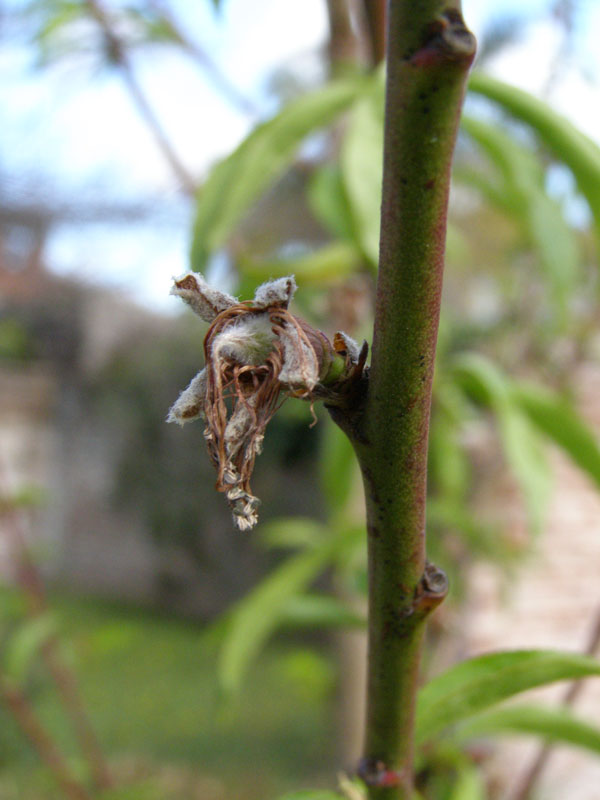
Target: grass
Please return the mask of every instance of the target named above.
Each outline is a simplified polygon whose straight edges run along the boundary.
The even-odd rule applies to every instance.
[[[317,775],[331,773],[335,758],[332,715],[334,668],[326,658],[290,642],[270,648],[252,672],[242,696],[227,707],[218,704],[215,674],[216,637],[194,622],[186,622],[143,611],[95,601],[56,597],[53,602],[67,646],[65,654],[77,671],[88,710],[104,749],[116,769],[162,782],[166,771],[184,786],[182,795],[163,788],[159,797],[195,798],[194,779],[205,785],[197,796],[212,800],[205,781],[212,781],[215,799],[264,800]],[[0,800],[57,798],[43,772],[31,769],[38,764],[28,745],[5,712],[0,707]],[[77,753],[55,695],[40,664],[35,664],[26,686],[41,719],[72,758]],[[0,607],[14,606],[14,594],[4,589],[0,593]]]

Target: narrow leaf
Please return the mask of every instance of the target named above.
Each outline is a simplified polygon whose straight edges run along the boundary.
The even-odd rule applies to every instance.
[[[4,673],[18,683],[24,680],[33,660],[39,652],[40,648],[56,633],[57,623],[54,615],[48,612],[22,623],[8,641],[4,651]]]
[[[383,173],[383,121],[384,107],[382,82],[378,79],[373,82],[371,91],[355,104],[343,144],[341,154],[341,163],[342,173],[351,209],[358,241],[365,255],[374,266],[378,264],[381,197]]]
[[[330,233],[337,238],[349,241],[354,240],[354,232],[352,214],[340,167],[335,164],[326,164],[316,171],[309,182],[307,189],[307,199],[311,211]]]
[[[486,153],[502,176],[503,185],[499,194],[499,205],[513,216],[522,227],[538,255],[542,266],[549,277],[554,298],[564,319],[568,297],[577,280],[579,269],[579,251],[573,231],[566,222],[558,203],[546,193],[544,182],[545,174],[536,155],[498,127],[470,117],[462,117],[462,127]],[[488,200],[492,195],[487,190]]]
[[[341,241],[335,241],[307,254],[296,258],[273,260],[250,260],[242,257],[238,263],[239,270],[243,275],[260,282],[293,274],[298,282],[305,286],[315,284],[322,288],[324,283],[341,278],[353,273],[361,263],[361,254],[352,243]]]
[[[277,116],[255,128],[252,132],[233,153],[214,168],[200,193],[196,211],[191,254],[191,265],[194,270],[203,270],[210,255],[223,246],[236,226],[255,200],[292,161],[301,143],[307,135],[326,126],[355,100],[364,83],[360,79],[332,83],[295,101],[284,108]]]
[[[450,796],[450,800],[485,800],[486,795],[484,783],[480,773],[475,767],[470,766],[464,768],[459,774],[457,782],[454,787]]]
[[[522,489],[532,527],[537,531],[541,528],[551,488],[551,475],[548,463],[543,453],[537,432],[512,396],[512,382],[489,360],[479,355],[471,354],[462,357],[456,361],[453,375],[458,384],[474,399],[489,406],[496,415],[499,432],[506,459]]]
[[[262,543],[270,547],[289,548],[299,548],[314,547],[322,543],[328,534],[327,528],[321,523],[309,517],[291,517],[289,518],[280,518],[272,520],[263,525],[260,534]]]
[[[292,792],[278,798],[278,800],[341,800],[339,793],[324,790],[304,791]]]
[[[467,719],[501,701],[528,689],[561,680],[578,678],[590,675],[600,675],[600,663],[591,658],[575,654],[546,651],[512,651],[483,655],[458,664],[428,683],[419,694],[417,709],[416,740],[420,743],[440,733],[450,726]]]
[[[339,600],[331,596],[314,594],[304,594],[290,598],[283,611],[282,624],[294,627],[301,627],[322,628],[326,627],[349,628],[363,628],[366,624],[366,620]]]
[[[331,536],[314,547],[290,558],[268,576],[249,594],[240,602],[229,618],[223,646],[220,655],[218,669],[220,685],[225,693],[231,693],[238,689],[247,668],[269,637],[285,618],[287,606],[291,599],[299,595],[320,573],[332,559],[339,548],[344,547],[349,537],[356,536],[356,530],[342,531],[336,536]]]
[[[538,736],[548,741],[558,742],[589,750],[598,755],[600,754],[600,729],[574,716],[569,710],[562,708],[551,709],[532,706],[516,706],[499,709],[476,716],[458,728],[456,734],[462,739],[493,735],[522,734]]]
[[[514,384],[512,392],[516,401],[534,424],[569,456],[596,484],[600,487],[600,445],[594,432],[577,413],[567,401],[545,388],[522,382]]]
[[[471,75],[468,90],[485,96],[499,104],[512,115],[534,128],[537,134],[558,160],[566,164],[572,171],[580,190],[587,199],[600,236],[600,148],[588,137],[576,128],[570,121],[537,98],[526,92],[482,73],[476,72]]]

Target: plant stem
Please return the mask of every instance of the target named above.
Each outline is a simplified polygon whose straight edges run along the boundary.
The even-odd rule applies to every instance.
[[[49,636],[41,648],[42,656],[62,701],[63,708],[73,727],[79,745],[89,764],[93,780],[96,786],[101,789],[109,788],[112,783],[105,759],[85,709],[75,674],[63,662],[60,656],[60,644],[56,636]],[[17,580],[27,600],[29,615],[33,618],[45,613],[49,610],[45,589],[41,575],[30,554],[24,533],[20,526],[17,511],[14,509],[6,514],[6,528],[10,535],[17,571]]]
[[[352,438],[362,471],[366,496],[369,561],[369,655],[364,756],[359,773],[367,785],[369,800],[408,800],[412,797],[413,719],[421,648],[426,614],[446,596],[446,576],[430,564],[426,568],[425,523],[427,451],[432,382],[441,295],[450,169],[467,74],[475,52],[475,41],[462,22],[460,3],[449,0],[390,0],[389,6],[382,218],[372,363],[362,408],[342,425]]]
[[[36,750],[41,759],[51,771],[68,800],[91,800],[91,796],[83,786],[74,780],[63,757],[48,734],[42,726],[24,694],[14,685],[0,675],[0,695],[23,731]]]

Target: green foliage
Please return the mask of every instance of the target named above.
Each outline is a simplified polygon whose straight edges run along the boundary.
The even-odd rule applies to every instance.
[[[459,663],[428,683],[419,694],[417,706],[416,741],[421,743],[444,732],[450,726],[467,719],[493,705],[528,689],[558,681],[600,674],[600,663],[588,657],[575,654],[546,651],[514,651],[488,654]]]
[[[337,793],[323,790],[308,790],[289,793],[279,798],[278,800],[340,800],[341,796]]]
[[[254,129],[238,148],[215,168],[200,192],[194,226],[191,259],[192,268],[199,271],[204,269],[210,256],[225,244],[228,238],[252,204],[269,185],[290,164],[303,140],[311,133],[326,126],[351,104],[361,89],[361,82],[354,80],[333,83],[301,97],[288,105],[275,117]]]
[[[340,159],[343,180],[350,206],[353,224],[357,240],[370,263],[376,268],[378,262],[381,194],[383,167],[383,86],[381,80],[372,80],[370,88],[354,105],[342,147]]]
[[[240,688],[243,677],[250,663],[276,628],[285,620],[288,613],[288,604],[292,602],[291,613],[298,609],[298,597],[310,585],[348,540],[356,536],[356,530],[344,530],[336,536],[326,538],[319,543],[289,558],[277,568],[241,601],[228,618],[226,636],[219,658],[219,679],[222,690],[226,693],[235,692]],[[331,617],[331,605],[327,611]]]
[[[600,148],[568,120],[541,100],[522,90],[479,72],[475,72],[471,77],[469,83],[469,90],[487,97],[515,117],[530,126],[558,160],[567,165],[572,172],[582,193],[588,202],[600,237]]]
[[[40,649],[57,633],[57,621],[54,614],[47,612],[33,618],[22,621],[12,633],[3,648],[2,659],[2,671],[9,678],[15,682],[21,684],[25,682],[34,660],[39,654]]]
[[[485,800],[486,794],[483,779],[480,772],[473,766],[465,766],[459,773],[457,781],[453,788],[450,796],[450,800]]]
[[[515,400],[534,425],[553,442],[563,450],[566,454],[596,485],[600,486],[600,445],[594,431],[584,421],[568,401],[545,388],[531,383],[518,382],[513,385],[512,392]]]
[[[327,283],[347,277],[355,272],[360,262],[360,254],[352,244],[342,241],[337,241],[326,245],[310,253],[294,258],[274,260],[257,260],[241,257],[239,266],[245,277],[249,278],[257,283],[276,278],[294,274],[298,282],[305,286],[315,285],[321,287]]]
[[[558,204],[547,194],[544,184],[545,174],[541,162],[534,152],[520,144],[515,138],[498,127],[474,118],[464,116],[460,125],[488,156],[501,177],[490,188],[480,170],[476,174],[478,186],[491,189],[486,192],[487,197],[516,220],[524,230],[532,244],[543,268],[547,272],[549,285],[562,322],[566,322],[569,301],[580,277],[580,254],[574,232],[567,223]]]
[[[532,526],[536,531],[541,528],[551,488],[551,476],[547,461],[541,447],[540,439],[512,395],[510,380],[489,360],[471,353],[457,360],[454,366],[454,375],[461,385],[469,394],[490,407],[494,412],[498,427],[500,438],[507,461],[516,477],[523,492]]]
[[[546,708],[534,706],[514,706],[498,709],[475,716],[459,726],[454,735],[466,739],[484,737],[520,734],[538,737],[546,741],[560,743],[585,749],[597,756],[600,755],[600,729],[576,717],[566,708]]]

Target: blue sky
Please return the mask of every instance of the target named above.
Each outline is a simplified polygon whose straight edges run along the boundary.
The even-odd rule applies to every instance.
[[[4,121],[0,136],[0,173],[45,187],[49,196],[95,191],[110,195],[176,195],[172,177],[116,75],[107,72],[98,74],[81,62],[76,66],[59,66],[45,72],[32,70],[32,53],[17,36],[0,51],[0,112]],[[314,53],[326,38],[326,17],[323,0],[223,0],[223,12],[215,16],[210,0],[174,4],[187,28],[202,44],[230,81],[257,107],[260,116],[267,116],[275,106],[268,85],[274,70],[291,62],[316,77]],[[216,159],[230,151],[249,129],[254,121],[222,97],[207,78],[177,55],[155,52],[136,58],[136,72],[190,171],[201,177]],[[180,224],[165,237],[165,229],[112,231],[98,228],[66,229],[54,233],[48,253],[51,266],[62,273],[75,270],[93,280],[115,284],[127,292],[143,271],[146,288],[143,299],[154,305],[169,309],[167,294],[171,276],[184,270],[187,250],[187,213],[183,210]],[[525,23],[523,37],[489,65],[496,74],[533,92],[543,91],[560,39],[556,26],[542,16],[548,0],[463,0],[464,16],[476,34],[481,34],[497,17],[514,15]],[[593,31],[600,31],[600,4],[595,0],[582,0],[576,34],[577,63],[562,71],[547,99],[591,135],[598,136],[599,96],[600,59]],[[4,7],[19,7],[19,0],[9,0]]]

